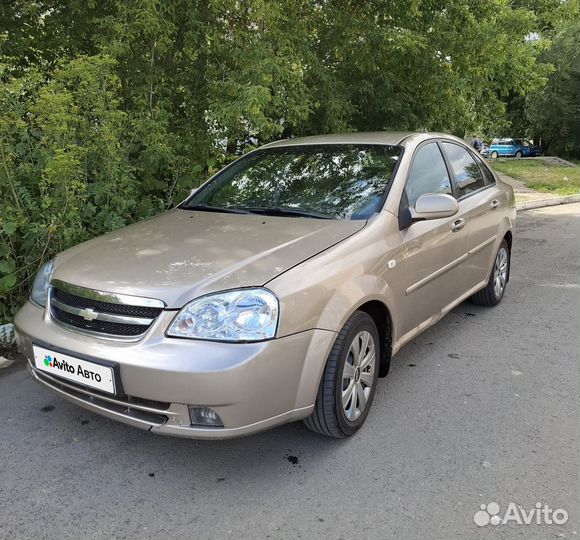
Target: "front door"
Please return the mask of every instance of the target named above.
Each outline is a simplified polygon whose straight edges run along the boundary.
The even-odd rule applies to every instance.
[[[444,218],[415,222],[401,232],[401,240],[404,245],[406,264],[406,282],[404,315],[402,327],[402,342],[406,341],[441,316],[443,311],[466,291],[466,284],[461,267],[467,250],[463,228],[465,221],[461,212],[450,218]],[[418,197],[425,193],[445,193],[453,195],[450,175],[438,144],[434,142],[428,142],[419,147],[414,155],[401,204],[413,208]]]

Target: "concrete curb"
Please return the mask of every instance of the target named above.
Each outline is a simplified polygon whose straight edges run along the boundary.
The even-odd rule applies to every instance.
[[[516,203],[516,210],[526,210],[558,205],[565,204],[580,202],[580,194],[578,195],[573,195],[549,198],[550,199],[533,200]]]
[[[540,156],[536,157],[519,158],[525,160],[532,160],[543,161],[551,165],[567,167],[575,167],[576,165],[571,162],[556,156]]]

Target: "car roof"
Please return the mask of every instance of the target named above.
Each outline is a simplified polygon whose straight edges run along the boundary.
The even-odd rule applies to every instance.
[[[386,131],[379,131],[375,132],[355,132],[349,133],[320,135],[280,140],[265,145],[261,148],[266,148],[305,145],[344,144],[370,144],[399,145],[406,146],[412,144],[417,144],[425,140],[433,138],[444,138],[456,140],[466,144],[464,141],[452,135],[430,132],[394,131],[390,132]]]

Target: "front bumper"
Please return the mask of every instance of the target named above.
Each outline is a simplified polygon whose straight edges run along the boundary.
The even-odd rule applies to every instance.
[[[29,360],[28,370],[39,383],[72,402],[97,413],[134,426],[165,434],[195,438],[226,438],[246,435],[306,417],[312,412],[322,370],[335,338],[335,333],[323,330],[312,330],[273,340],[256,343],[219,343],[165,337],[164,332],[176,313],[172,311],[163,312],[139,342],[124,342],[83,335],[63,328],[51,320],[44,310],[28,302],[17,315],[15,322],[18,347]],[[82,357],[115,362],[119,365],[123,396],[110,396],[47,374],[33,367],[33,341]],[[215,410],[223,421],[224,428],[191,426],[188,405],[208,406]]]

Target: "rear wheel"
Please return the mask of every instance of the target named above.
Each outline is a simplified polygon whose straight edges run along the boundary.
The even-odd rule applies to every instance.
[[[498,157],[498,152],[496,151],[492,151],[490,155],[491,158],[493,159],[497,159]]]
[[[366,420],[376,389],[380,348],[379,335],[373,319],[365,312],[357,311],[348,320],[338,335],[328,359],[318,392],[314,410],[311,416],[303,421],[312,431],[334,438],[343,438],[354,434]]]
[[[476,304],[487,306],[494,306],[500,303],[504,295],[509,276],[510,264],[510,255],[509,246],[504,238],[501,244],[496,255],[493,268],[488,283],[485,288],[481,290],[470,298]]]

